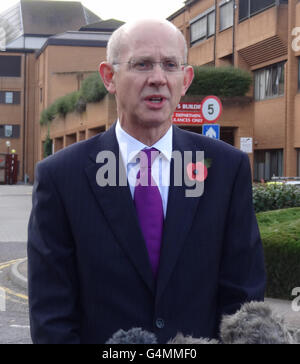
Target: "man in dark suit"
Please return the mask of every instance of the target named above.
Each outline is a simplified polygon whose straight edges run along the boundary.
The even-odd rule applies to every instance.
[[[138,327],[154,332],[160,343],[165,343],[179,332],[196,337],[217,337],[221,315],[234,313],[244,302],[264,299],[265,276],[262,247],[252,203],[251,172],[247,155],[228,145],[172,126],[171,117],[180,99],[185,93],[193,79],[193,68],[187,65],[187,48],[182,34],[170,22],[149,20],[123,26],[114,33],[108,45],[108,61],[100,64],[100,73],[107,90],[116,96],[119,119],[109,130],[86,141],[75,144],[38,163],[33,194],[33,207],[29,225],[28,257],[29,269],[29,302],[32,340],[36,343],[105,343],[117,330]],[[192,181],[204,183],[203,192],[196,197],[187,197],[188,185],[173,182],[183,174]],[[188,150],[194,158],[178,172],[173,154],[184,155]],[[202,150],[206,159],[210,159],[211,165],[206,176],[199,169],[202,165],[194,156]],[[185,172],[192,165],[192,174]]]

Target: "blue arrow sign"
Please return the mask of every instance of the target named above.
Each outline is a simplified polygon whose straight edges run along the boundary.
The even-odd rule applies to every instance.
[[[220,139],[220,125],[218,124],[205,124],[203,125],[202,134],[205,136],[215,139]]]

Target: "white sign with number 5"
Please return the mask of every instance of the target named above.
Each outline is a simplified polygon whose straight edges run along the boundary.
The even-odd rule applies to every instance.
[[[202,102],[202,112],[203,116],[207,122],[213,123],[215,122],[220,118],[222,110],[222,104],[220,100],[220,99],[215,96],[207,96]]]

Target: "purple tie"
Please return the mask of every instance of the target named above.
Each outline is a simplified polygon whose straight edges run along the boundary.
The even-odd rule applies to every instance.
[[[142,150],[140,154],[140,170],[137,175],[137,181],[134,193],[134,200],[140,225],[146,244],[153,272],[155,277],[157,276],[159,261],[164,218],[162,202],[160,192],[151,174],[151,170],[152,164],[160,152],[154,148]]]

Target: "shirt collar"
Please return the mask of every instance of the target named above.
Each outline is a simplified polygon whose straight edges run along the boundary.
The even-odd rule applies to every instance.
[[[150,148],[150,147],[141,142],[136,139],[127,133],[121,126],[118,119],[116,127],[116,135],[119,146],[123,159],[126,164],[130,163],[135,160],[139,152],[145,148]],[[153,145],[151,147],[156,148],[170,163],[172,155],[172,138],[173,140],[172,125],[170,127],[164,136],[158,141]]]

